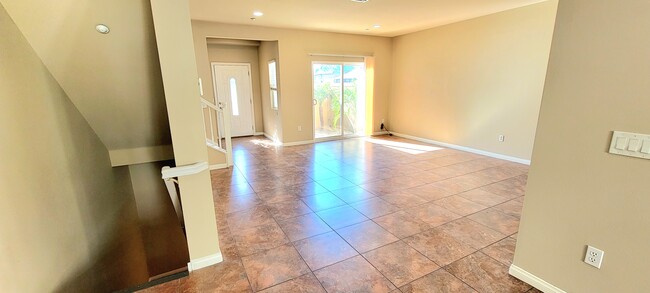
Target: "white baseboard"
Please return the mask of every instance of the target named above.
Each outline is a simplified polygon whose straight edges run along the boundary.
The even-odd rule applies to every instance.
[[[390,133],[386,131],[380,131],[378,132],[374,132],[371,134],[375,136],[382,135],[387,135]]]
[[[225,163],[221,163],[223,164],[218,164],[210,165],[209,168],[211,170],[215,170],[228,168],[228,165]]]
[[[190,261],[187,266],[189,272],[190,272],[203,268],[216,264],[220,263],[223,261],[223,257],[220,251],[218,253]]]
[[[509,269],[509,274],[518,279],[530,285],[543,292],[548,293],[566,293],[565,291],[551,284],[536,276],[513,264]]]
[[[262,136],[262,135],[266,136],[264,132],[255,132],[254,135],[257,136]]]
[[[531,161],[515,157],[499,154],[481,150],[471,148],[437,141],[404,134],[393,132],[391,132],[393,135],[422,142],[427,143],[433,144],[449,148],[468,152],[486,156],[509,161],[526,165],[530,165]]]
[[[314,140],[302,141],[295,142],[283,143],[277,139],[277,140],[270,135],[266,133],[263,133],[264,136],[268,139],[275,142],[277,144],[275,145],[288,146],[295,146],[302,145],[311,144],[315,142]]]
[[[302,141],[286,143],[282,143],[282,146],[296,146],[300,145],[313,144],[314,142],[314,140],[310,140],[306,141]]]
[[[263,133],[264,136],[268,139],[274,142],[279,143],[280,143],[279,140],[277,140],[270,135],[266,133]]]

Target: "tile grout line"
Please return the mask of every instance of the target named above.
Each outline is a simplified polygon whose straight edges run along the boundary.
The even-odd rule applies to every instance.
[[[349,245],[356,251],[358,255],[360,255],[378,271],[383,275],[373,264],[368,261],[362,253],[361,253],[355,248],[346,240],[339,233],[336,229],[334,229],[326,222],[317,213],[320,212],[336,208],[338,207],[334,207],[326,209],[316,212],[304,202],[304,196],[299,196],[300,198],[300,202],[306,205],[309,210],[323,221],[332,231],[325,232],[317,235],[313,235],[309,237],[303,239],[299,239],[295,241],[290,241],[292,240],[288,239],[293,248],[297,251],[297,250],[294,243],[295,242],[313,237],[327,233],[332,232],[334,232]],[[375,220],[377,218],[393,214],[402,211],[410,209],[415,208],[429,204],[435,204],[436,199],[432,201],[427,201],[417,205],[411,206],[404,208],[400,208],[399,206],[395,206],[399,209],[395,211],[390,213],[373,218],[368,217],[368,220],[381,227]],[[518,175],[512,176],[501,180],[492,182],[464,191],[446,196],[447,197],[439,198],[441,199],[460,194],[461,193],[468,192],[468,191],[477,189],[500,182],[508,180],[518,176],[524,175],[525,174],[520,174]],[[462,176],[479,172],[497,167],[505,164],[506,163],[486,168],[473,172],[462,174],[455,176],[432,182],[433,183],[447,180],[455,178]],[[511,198],[511,199],[495,205],[489,206],[474,213],[465,215],[458,219],[469,217],[467,216],[469,216],[483,211],[489,209],[496,207],[498,205],[518,199],[516,198]],[[258,192],[253,189],[248,178],[246,176],[242,176],[246,181],[248,186],[254,191],[253,193],[257,198],[262,200],[264,203],[263,205],[268,208],[267,206],[268,202],[267,202],[263,199],[260,198]],[[512,233],[514,234],[507,235],[506,237],[502,238],[497,241],[486,246],[480,249],[476,250],[476,252],[480,252],[484,254],[482,250],[496,243],[501,241],[506,238],[510,237],[517,233]],[[403,239],[408,238],[406,237],[402,238],[394,236],[398,239],[397,241],[386,244],[368,251],[368,252],[376,250],[388,245],[401,241],[403,242]],[[345,205],[339,206],[340,207],[348,206],[355,210],[351,205],[351,204],[343,200],[335,194],[331,190],[327,189],[329,192],[337,198],[345,202]],[[380,179],[372,181],[364,182],[360,184],[356,184],[355,182],[352,182],[354,185],[350,187],[358,187],[364,189],[360,185],[368,183],[373,182],[384,180],[386,180],[386,178],[384,179]],[[466,161],[439,167],[438,168],[442,168],[455,165],[464,163],[476,160],[481,159],[480,157],[478,158]],[[283,227],[279,225],[278,220],[275,216],[271,215],[274,221],[280,228],[287,238],[288,238],[286,232],[281,228]],[[344,179],[346,178],[342,176],[341,175],[341,174],[336,173],[335,170],[332,170],[324,166],[319,166],[326,169]],[[423,184],[417,185],[402,189],[402,190],[406,190],[417,187],[430,184],[432,183],[424,183]],[[480,223],[478,223],[468,218],[468,220],[472,221],[479,225],[483,226],[489,229],[495,231],[491,228],[486,226]],[[363,222],[353,224],[343,227],[339,227],[339,229],[341,229],[354,225],[362,223],[367,221],[361,221]],[[318,183],[313,176],[311,176],[307,175],[307,177],[311,178],[312,182]],[[422,233],[438,227],[444,225],[444,224],[440,225],[432,228],[428,230],[422,231],[416,234]],[[369,191],[369,192],[377,197],[381,198],[382,195],[379,195],[371,191]],[[319,270],[330,266],[341,262],[346,260],[343,260],[327,266],[319,269]],[[434,263],[439,266],[439,269],[444,267],[439,265],[434,261],[427,258],[428,259]],[[237,170],[241,175],[241,171],[238,166],[233,166],[239,170]],[[312,274],[314,274],[314,271],[308,266],[307,266]],[[303,183],[299,183],[291,186],[302,185],[300,184],[305,184],[304,181]],[[291,217],[292,218],[284,219],[283,221],[289,220],[297,217]],[[304,258],[298,253],[301,258],[301,259],[304,263]],[[239,253],[239,247],[238,247],[235,242],[235,245]],[[442,157],[449,156],[454,154],[449,154],[444,156],[439,156]],[[429,170],[438,169],[437,168],[431,168],[433,169],[422,170],[425,171]],[[499,210],[495,211],[500,213],[505,214]],[[270,287],[269,288],[276,286],[281,284],[283,283],[281,283]],[[390,232],[386,231],[387,232],[391,235],[395,236],[394,235]],[[365,170],[358,169],[362,172],[365,172]],[[318,165],[317,161],[313,164]],[[496,260],[488,255],[489,258]],[[248,279],[248,274],[247,277],[250,285],[250,279]],[[399,289],[400,288],[393,284],[395,287]],[[299,215],[298,217],[303,216],[305,215]],[[500,264],[502,262],[496,261]],[[394,205],[389,202],[388,204]],[[230,229],[229,225],[228,224],[228,229]],[[363,199],[366,200],[371,199],[369,198],[367,199]],[[412,235],[411,235],[407,237],[414,236]],[[357,257],[355,256],[354,256],[350,258]],[[289,280],[288,280],[284,282],[291,281]],[[396,192],[400,190],[396,190],[395,192]],[[267,250],[263,250],[265,251],[269,250],[268,248]],[[362,201],[358,201],[356,202],[360,202]],[[419,251],[417,252],[421,254]],[[384,276],[387,280],[386,276]],[[389,280],[391,283],[393,282]],[[417,198],[417,195],[413,195],[416,196]],[[470,200],[471,202],[471,199],[467,199]],[[347,260],[351,258],[346,259]],[[359,168],[354,168],[357,169]],[[276,188],[279,189],[281,188]],[[273,190],[275,189],[270,189]]]
[[[327,292],[327,291],[322,284],[315,274],[311,267],[309,266],[303,256],[301,255],[294,242],[289,239],[289,243],[298,255],[302,261],[308,269],[310,274],[318,281],[320,286],[322,287],[325,292]],[[272,286],[264,289],[265,290],[285,283],[296,279],[306,274],[303,274],[299,276],[282,282]],[[278,224],[278,225],[287,238],[286,233],[282,227],[282,226]],[[308,239],[310,238],[306,238],[304,239]]]

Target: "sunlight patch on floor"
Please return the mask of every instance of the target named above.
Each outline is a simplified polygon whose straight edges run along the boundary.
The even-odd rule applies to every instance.
[[[375,144],[381,145],[389,148],[407,153],[416,155],[434,151],[443,150],[444,148],[432,146],[416,144],[394,141],[380,139],[370,138],[366,138],[365,141]]]
[[[250,141],[256,145],[266,148],[273,147],[281,146],[282,144],[282,143],[278,141],[274,141],[276,142],[266,139],[254,139]]]

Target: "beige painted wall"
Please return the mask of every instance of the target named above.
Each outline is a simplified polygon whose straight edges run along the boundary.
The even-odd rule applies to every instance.
[[[310,53],[318,53],[352,55],[371,55],[375,57],[374,122],[375,131],[379,131],[379,122],[388,115],[387,109],[391,69],[391,38],[297,30],[226,24],[198,21],[192,21],[193,27],[197,61],[199,65],[199,76],[204,79],[209,78],[209,67],[200,65],[206,63],[207,57],[206,41],[206,37],[212,37],[269,41],[278,41],[279,58],[281,62],[279,69],[281,91],[279,116],[281,120],[282,130],[281,141],[285,143],[313,140],[313,130],[312,90]],[[302,131],[298,131],[298,126],[302,126]]]
[[[201,113],[200,94],[198,86],[197,65],[195,61],[188,1],[184,0],[171,1],[163,0],[152,0],[151,4],[158,51],[171,130],[175,161],[178,167],[208,161],[208,157],[205,141],[204,123]],[[183,205],[187,239],[191,262],[207,257],[215,259],[221,256],[220,252],[210,175],[207,170],[194,175],[179,177],[180,194]]]
[[[3,292],[109,292],[147,281],[147,267],[129,175],[127,167],[111,168],[107,149],[46,68],[17,27],[11,20],[4,7],[0,5],[0,129],[0,160],[3,166],[0,170],[0,236],[0,282]]]
[[[147,147],[143,147],[123,149],[110,150],[109,154],[112,166],[116,167],[119,166],[123,166],[168,160],[174,159],[173,152],[173,148],[171,144],[168,145],[164,145]]]
[[[187,243],[165,185],[161,177],[161,170],[163,166],[175,166],[173,161],[160,162],[132,165],[128,167],[138,212],[140,228],[146,253],[149,276],[152,277],[178,269],[186,267],[189,257]]]
[[[0,0],[38,55],[77,108],[110,151],[121,150],[117,155],[118,165],[123,165],[121,158],[134,159],[126,164],[170,158],[161,149],[171,144],[170,133],[154,34],[149,0],[124,0],[112,1],[110,6],[103,2],[90,0],[63,0],[59,1],[37,0],[28,1],[18,0]],[[97,23],[106,23],[111,29],[111,34],[101,35],[94,29]]]
[[[612,130],[618,130],[650,134],[650,82],[650,36],[647,31],[650,23],[647,13],[650,9],[650,1],[620,1],[615,3],[605,0],[560,1],[547,79],[542,104],[514,264],[568,292],[650,292],[650,282],[647,265],[650,261],[647,250],[650,245],[650,186],[649,176],[650,161],[607,154]],[[582,262],[587,243],[605,251],[602,268],[598,270]]]
[[[210,44],[208,47],[209,62],[242,63],[247,63],[251,65],[251,75],[252,87],[254,114],[255,121],[254,122],[256,132],[263,132],[264,128],[260,87],[260,79],[259,75],[260,69],[259,60],[258,47],[254,46],[244,46],[222,45]],[[210,88],[209,92],[211,96],[208,100],[214,101],[213,92],[214,87],[212,79],[210,77]]]
[[[389,111],[387,125],[391,131],[530,160],[553,30],[557,1],[546,2],[393,38],[393,70]],[[499,134],[506,135],[506,141],[502,143],[497,140]]]
[[[208,146],[209,147],[206,147],[208,155],[208,162],[210,166],[212,166],[226,164],[226,155],[222,152],[216,150]]]
[[[281,66],[279,58],[278,45],[278,41],[264,41],[260,43],[259,52],[259,59],[262,66],[260,69],[260,77],[261,99],[263,107],[264,129],[266,136],[276,139],[281,140],[282,136],[282,128],[280,115],[279,111],[275,110],[271,108],[270,89],[270,84],[268,64],[271,60],[275,60],[278,70]],[[277,75],[278,83],[279,100],[282,99],[282,90],[279,81],[281,77]]]

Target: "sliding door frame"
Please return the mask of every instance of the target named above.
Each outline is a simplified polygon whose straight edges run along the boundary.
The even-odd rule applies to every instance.
[[[350,62],[348,61],[312,61],[310,70],[312,82],[311,81],[312,93],[312,126],[314,141],[318,142],[361,137],[366,136],[357,134],[345,135],[344,119],[345,115],[345,65],[362,65],[365,73],[366,67],[365,61]],[[314,105],[315,98],[314,93],[315,95],[314,65],[318,64],[341,65],[341,88],[340,92],[341,102],[341,116],[340,120],[341,126],[339,135],[320,138],[316,138],[316,125],[314,121],[315,115]],[[367,79],[364,77],[364,86],[366,86]],[[364,95],[364,102],[368,98]],[[368,114],[365,112],[364,116]]]

